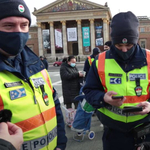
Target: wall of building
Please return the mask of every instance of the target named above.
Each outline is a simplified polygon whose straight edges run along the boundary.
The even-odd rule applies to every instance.
[[[32,50],[33,50],[34,53],[39,56],[39,52],[38,39],[37,26],[32,26],[34,27],[30,27],[29,32],[29,38],[27,42],[27,46]]]
[[[139,22],[139,43],[141,47],[145,48],[150,49],[150,19],[146,16],[138,16]]]

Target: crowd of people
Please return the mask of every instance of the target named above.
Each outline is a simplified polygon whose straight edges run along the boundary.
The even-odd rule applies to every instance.
[[[150,51],[141,48],[138,44],[138,28],[139,23],[137,17],[131,12],[117,13],[112,19],[111,24],[111,41],[107,41],[104,45],[104,50],[102,53],[98,47],[94,47],[92,55],[87,58],[83,69],[86,73],[79,71],[76,65],[76,61],[75,56],[70,56],[64,59],[60,69],[60,75],[62,82],[62,90],[65,104],[67,109],[72,107],[73,103],[75,110],[79,103],[73,100],[79,93],[81,87],[81,83],[85,82],[83,88],[83,92],[87,101],[96,111],[98,117],[104,126],[103,143],[103,150],[135,150],[148,150],[150,146],[150,130],[148,127],[150,120],[149,86],[150,84]],[[22,0],[0,0],[0,92],[0,110],[8,109],[12,113],[12,117],[8,119],[6,114],[0,118],[0,150],[36,149],[59,150],[65,150],[67,142],[64,119],[56,89],[52,85],[50,77],[47,71],[48,67],[47,60],[40,56],[40,59],[26,44],[28,38],[31,21],[30,12],[26,3]],[[137,135],[142,132],[141,136],[134,136],[133,131]],[[119,98],[113,98],[113,96],[122,96]],[[135,107],[140,109],[140,111],[136,111]],[[11,7],[11,12],[6,9]],[[127,111],[126,107],[131,109]]]

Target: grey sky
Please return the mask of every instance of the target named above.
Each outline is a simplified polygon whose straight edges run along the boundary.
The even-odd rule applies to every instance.
[[[118,0],[89,0],[89,1],[100,4],[100,5],[104,5],[105,3],[106,2],[107,2],[111,12],[112,16],[112,17],[119,12],[131,11],[137,16],[146,16],[150,17],[150,0],[124,0],[126,1]],[[34,7],[36,7],[38,9],[43,7],[55,1],[55,0],[25,0],[25,1],[29,8],[32,13],[34,11]],[[32,14],[32,24],[34,24],[36,23],[36,19]]]

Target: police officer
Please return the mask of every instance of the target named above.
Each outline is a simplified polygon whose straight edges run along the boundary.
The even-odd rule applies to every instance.
[[[104,47],[104,51],[109,50],[111,46],[112,42],[111,41],[107,41],[106,43],[105,41]]]
[[[83,89],[86,99],[93,107],[98,109],[97,113],[100,119],[104,126],[103,143],[103,150],[134,150],[136,144],[143,142],[139,139],[135,141],[133,133],[133,129],[137,126],[139,126],[144,123],[148,123],[150,120],[149,112],[150,112],[149,94],[150,76],[150,71],[149,67],[150,63],[150,52],[142,48],[137,44],[138,40],[138,27],[139,23],[137,17],[133,13],[129,11],[130,12],[122,12],[117,14],[112,18],[111,27],[111,36],[112,44],[111,49],[100,54],[97,59],[93,62],[87,77],[86,83]],[[134,108],[133,113],[124,112],[123,109],[126,106],[135,106],[139,107],[143,111],[136,112]],[[144,141],[150,141],[150,136],[148,133],[145,137]],[[112,96],[124,96],[121,98],[113,99]]]
[[[93,51],[92,55],[88,56],[86,60],[84,65],[84,69],[82,69],[86,72],[84,80],[86,80],[87,75],[89,71],[90,67],[96,56],[100,53],[100,49],[97,47],[96,46],[93,50]]]
[[[23,132],[24,142],[22,146],[23,150],[41,149],[46,150],[52,150],[56,148],[56,150],[64,150],[66,146],[67,139],[65,135],[63,115],[62,114],[59,101],[57,94],[55,90],[52,86],[50,78],[47,71],[37,55],[35,55],[31,49],[25,45],[28,39],[29,32],[29,28],[31,21],[30,13],[28,8],[23,0],[0,0],[0,92],[0,110],[5,109],[9,109],[12,113],[12,117],[11,122],[17,125],[22,128]]]
[[[40,59],[44,65],[47,70],[48,70],[48,63],[46,59],[47,58],[45,58],[42,56],[40,56]]]

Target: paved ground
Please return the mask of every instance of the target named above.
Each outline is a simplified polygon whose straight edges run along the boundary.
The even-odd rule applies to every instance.
[[[98,116],[93,116],[95,117],[92,117],[91,127],[91,131],[94,131],[95,133],[95,138],[92,140],[91,141],[88,137],[88,134],[86,134],[83,141],[82,142],[78,142],[73,139],[73,135],[74,133],[66,124],[65,130],[66,128],[66,135],[68,139],[68,141],[67,145],[66,150],[103,150],[102,146],[102,142],[101,138],[102,140],[103,129],[104,128],[100,127],[100,122],[97,117]],[[63,109],[62,110],[65,118],[65,113]]]

